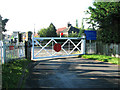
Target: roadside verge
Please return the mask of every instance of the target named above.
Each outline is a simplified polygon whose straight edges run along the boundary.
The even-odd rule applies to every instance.
[[[2,65],[2,88],[7,88],[5,89],[12,88],[24,88],[23,85],[24,87],[25,78],[28,74],[29,72],[28,68],[31,61],[26,59],[18,59],[20,60],[15,60]]]

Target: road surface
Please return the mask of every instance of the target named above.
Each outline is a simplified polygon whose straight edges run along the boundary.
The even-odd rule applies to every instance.
[[[118,70],[118,66],[113,64],[106,63],[98,61],[85,59],[74,57],[69,57],[67,58],[62,58],[54,59],[42,60],[34,62],[32,62],[30,73],[26,81],[25,88],[118,88],[118,86],[120,79],[119,80],[120,76],[117,74],[120,73],[120,70]]]

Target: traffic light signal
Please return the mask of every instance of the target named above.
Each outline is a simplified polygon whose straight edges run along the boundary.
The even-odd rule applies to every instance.
[[[22,34],[20,32],[19,35],[19,42],[23,42]]]

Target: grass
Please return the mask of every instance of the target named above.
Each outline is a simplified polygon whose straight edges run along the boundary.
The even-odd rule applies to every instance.
[[[27,68],[26,67],[30,62],[30,60],[25,59],[21,59],[19,60],[15,60],[2,65],[2,88],[7,88],[5,89],[12,88],[17,88],[18,84],[18,83],[20,80],[24,70],[25,72],[26,76],[28,72],[29,72]],[[24,83],[24,80],[23,81]]]
[[[80,57],[88,59],[97,60],[105,62],[108,62],[114,64],[120,65],[120,58],[113,57],[109,56],[101,55],[81,55]]]

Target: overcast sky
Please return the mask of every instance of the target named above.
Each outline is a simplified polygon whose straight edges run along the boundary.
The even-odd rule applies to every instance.
[[[92,5],[93,0],[1,0],[0,3],[0,13],[3,18],[8,18],[9,20],[6,26],[6,29],[10,31],[8,32],[17,31],[33,31],[34,29],[34,23],[35,25],[35,30],[37,31],[41,29],[41,28],[45,28],[49,26],[51,22],[56,26],[56,29],[63,27],[66,27],[68,22],[70,22],[74,27],[76,24],[76,19],[78,19],[78,24],[80,28],[81,26],[81,22],[82,18],[86,17],[84,12],[89,6],[93,6]]]

